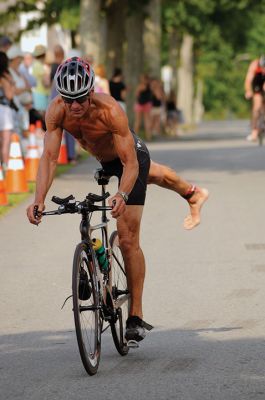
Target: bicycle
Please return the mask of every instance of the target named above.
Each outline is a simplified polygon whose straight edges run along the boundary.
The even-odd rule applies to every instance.
[[[81,213],[81,222],[80,227],[81,241],[76,247],[73,260],[72,285],[73,309],[77,342],[83,366],[89,375],[95,375],[99,366],[101,351],[101,334],[110,327],[115,346],[120,355],[124,356],[128,354],[130,344],[126,342],[124,335],[125,331],[125,323],[128,316],[130,301],[130,294],[128,290],[124,262],[119,244],[119,238],[116,230],[109,237],[108,232],[108,220],[106,212],[113,208],[106,205],[106,200],[110,195],[106,190],[106,186],[109,182],[110,176],[105,175],[103,169],[98,169],[95,174],[95,178],[102,188],[101,195],[89,193],[83,201],[76,201],[73,195],[63,198],[53,196],[52,201],[58,205],[58,210],[42,212],[42,216]],[[108,262],[108,269],[101,270],[93,244],[95,240],[92,236],[93,231],[99,231],[102,243],[105,249]],[[92,214],[97,211],[101,211],[101,223],[91,226]],[[103,328],[104,321],[108,323],[107,327]],[[102,202],[101,206],[94,203]],[[37,207],[34,213],[38,213]]]

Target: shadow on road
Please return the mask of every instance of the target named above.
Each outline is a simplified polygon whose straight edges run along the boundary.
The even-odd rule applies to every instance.
[[[263,399],[265,391],[264,386],[265,359],[264,354],[264,338],[249,339],[236,338],[244,328],[238,326],[206,327],[202,329],[181,329],[154,331],[143,342],[140,349],[132,351],[125,357],[119,356],[115,351],[111,336],[107,332],[103,337],[101,364],[97,375],[89,378],[84,371],[80,361],[74,331],[47,332],[43,331],[1,336],[1,393],[3,399],[88,399],[172,399],[230,399]]]

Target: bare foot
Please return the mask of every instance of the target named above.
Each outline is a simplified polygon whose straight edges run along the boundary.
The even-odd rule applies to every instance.
[[[197,187],[195,192],[194,194],[188,201],[190,208],[190,214],[185,218],[184,223],[184,228],[188,230],[190,230],[197,226],[200,222],[200,214],[201,208],[204,203],[208,198],[209,197],[209,193],[207,189]]]

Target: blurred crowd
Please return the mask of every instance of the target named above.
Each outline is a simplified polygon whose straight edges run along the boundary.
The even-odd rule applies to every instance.
[[[45,111],[49,103],[57,94],[54,82],[54,77],[58,66],[65,58],[64,48],[58,44],[52,49],[54,57],[47,57],[47,48],[42,45],[37,45],[32,53],[23,53],[18,44],[14,43],[8,37],[4,36],[0,38],[0,154],[2,166],[6,169],[9,156],[10,141],[11,133],[15,132],[20,135],[23,150],[25,150],[30,125],[37,124],[45,132]],[[176,106],[176,96],[173,91],[166,95],[164,91],[162,81],[156,77],[152,78],[147,75],[142,75],[136,88],[134,110],[134,130],[137,134],[141,134],[149,141],[163,134],[178,136],[178,124],[181,118],[181,113]],[[92,65],[95,71],[95,92],[106,93],[114,97],[126,113],[126,97],[130,89],[124,81],[123,73],[121,68],[115,68],[111,77],[107,79],[104,65],[94,65],[93,55],[86,55],[85,59]],[[76,163],[76,142],[69,133],[65,131],[65,137],[69,162]]]
[[[183,122],[182,112],[177,108],[176,99],[176,94],[172,89],[167,96],[164,90],[162,81],[156,77],[151,77],[146,74],[141,75],[135,92],[134,117],[134,131],[138,134],[142,134],[148,142],[155,138],[159,137],[164,134],[174,137],[178,136],[178,124]],[[126,95],[130,89],[124,81],[122,68],[115,68],[110,79],[107,79],[105,69],[103,65],[98,65],[95,68],[96,79],[95,88],[95,92],[103,92],[109,94],[116,99],[126,113]],[[88,60],[93,66],[93,58],[89,55]]]

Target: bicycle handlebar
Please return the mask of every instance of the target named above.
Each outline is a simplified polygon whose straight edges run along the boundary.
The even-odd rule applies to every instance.
[[[102,196],[96,195],[98,194],[89,193],[83,201],[76,201],[73,195],[71,195],[65,198],[60,198],[56,196],[52,196],[52,201],[59,205],[57,210],[48,211],[39,213],[38,206],[34,206],[34,214],[35,218],[39,216],[55,215],[81,213],[87,212],[88,213],[96,211],[110,211],[114,207],[108,206],[98,206],[93,203],[97,202],[101,202],[107,199],[111,195],[107,192]]]

